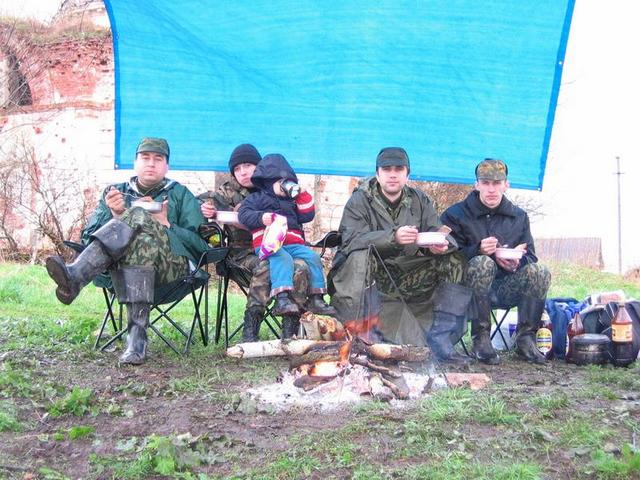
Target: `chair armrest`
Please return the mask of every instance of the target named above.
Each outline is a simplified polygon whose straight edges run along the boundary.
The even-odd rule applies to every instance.
[[[322,257],[327,249],[331,249],[337,247],[341,244],[341,235],[339,231],[333,230],[326,233],[321,239],[314,243],[309,243],[309,246],[316,248],[321,248],[320,256]]]

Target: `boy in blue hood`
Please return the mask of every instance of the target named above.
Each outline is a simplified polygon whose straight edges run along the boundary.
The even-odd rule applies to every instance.
[[[335,315],[336,311],[324,301],[323,296],[326,292],[326,285],[322,263],[318,254],[305,245],[304,233],[302,224],[312,221],[315,215],[313,199],[310,193],[299,189],[297,176],[285,158],[279,154],[269,154],[262,158],[250,180],[258,191],[249,195],[241,205],[239,212],[239,221],[252,232],[254,248],[258,251],[261,245],[266,226],[272,223],[273,212],[283,216],[287,219],[288,230],[282,246],[279,250],[268,257],[271,281],[271,296],[276,298],[275,315],[289,315],[299,311],[297,306],[288,295],[293,289],[294,258],[301,258],[310,268],[310,294],[307,304],[307,309],[316,314]]]

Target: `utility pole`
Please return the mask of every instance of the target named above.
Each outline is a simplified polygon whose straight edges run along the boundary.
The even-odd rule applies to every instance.
[[[617,192],[618,214],[618,271],[619,275],[622,275],[622,242],[621,233],[622,229],[621,208],[621,175],[624,173],[620,171],[620,157],[616,155],[617,167],[616,175],[617,177]]]

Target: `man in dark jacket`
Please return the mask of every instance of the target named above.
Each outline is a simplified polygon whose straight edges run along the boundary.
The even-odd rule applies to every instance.
[[[56,294],[61,303],[69,304],[76,298],[82,288],[108,269],[119,303],[127,305],[128,325],[127,348],[120,358],[120,363],[139,364],[145,362],[150,308],[153,303],[155,292],[167,291],[172,282],[187,274],[208,247],[198,233],[198,228],[204,221],[197,200],[186,187],[166,177],[169,163],[169,144],[163,138],[143,138],[137,148],[134,169],[136,174],[130,181],[110,186],[104,192],[98,206],[82,233],[82,240],[86,247],[72,264],[66,265],[60,256],[49,257],[46,262],[47,271],[57,284]]]
[[[253,342],[259,340],[260,325],[264,316],[266,307],[270,300],[270,289],[269,262],[259,260],[253,249],[251,232],[240,224],[228,224],[224,226],[230,249],[228,257],[229,264],[248,270],[251,274],[247,303],[244,314],[242,342]],[[220,185],[215,192],[210,191],[198,196],[203,202],[201,210],[206,219],[215,219],[218,211],[238,211],[242,202],[252,193],[257,190],[250,179],[262,158],[256,148],[250,144],[241,144],[232,151],[229,160],[229,169],[232,177]],[[301,309],[307,301],[308,279],[308,269],[303,260],[295,260],[294,265],[294,287],[292,298]],[[283,338],[289,338],[298,333],[300,313],[286,315],[283,320]]]
[[[303,224],[311,221],[316,214],[312,196],[307,191],[300,189],[296,174],[284,157],[278,153],[265,156],[256,168],[251,180],[257,190],[246,198],[239,208],[239,221],[252,231],[253,245],[257,252],[261,245],[266,229],[274,220],[274,214],[284,217],[287,223],[287,230],[281,248],[268,257],[271,283],[271,295],[276,301],[274,314],[284,315],[298,313],[298,307],[291,299],[289,294],[293,289],[294,259],[303,259],[309,269],[309,297],[306,308],[314,313],[330,315],[335,314],[335,310],[324,302],[323,296],[326,292],[326,285],[322,263],[318,254],[305,245]]]
[[[544,363],[545,359],[536,346],[535,336],[544,307],[544,302],[551,278],[548,269],[537,262],[528,216],[525,211],[511,203],[504,195],[509,186],[507,178],[508,168],[502,160],[486,159],[477,165],[475,189],[465,200],[450,207],[442,216],[442,221],[452,229],[452,234],[468,261],[465,282],[474,292],[476,314],[472,320],[473,349],[477,359],[488,364],[499,364],[499,358],[490,341],[490,312],[493,304],[518,307],[518,323],[516,335],[517,352],[530,362]],[[520,259],[502,258],[502,251],[495,252],[501,247],[508,247],[519,250],[523,254]]]
[[[459,327],[464,324],[466,310],[471,298],[471,290],[462,285],[464,259],[457,251],[456,243],[450,236],[442,243],[422,247],[417,245],[418,233],[438,230],[441,226],[431,200],[422,191],[406,186],[410,169],[409,159],[404,149],[397,147],[381,149],[376,162],[376,177],[368,180],[355,190],[345,207],[340,226],[342,240],[328,278],[332,302],[343,322],[358,321],[363,316],[374,316],[378,314],[364,303],[375,304],[376,298],[382,301],[379,329],[387,340],[397,343],[424,345],[428,343],[437,357],[442,361],[466,363],[470,360],[454,350],[452,340],[457,341]],[[371,261],[373,247],[380,256],[384,265]],[[405,301],[411,312],[403,309]],[[372,269],[374,279],[370,282]]]

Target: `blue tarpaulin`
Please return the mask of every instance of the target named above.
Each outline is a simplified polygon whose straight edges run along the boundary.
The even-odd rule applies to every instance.
[[[131,168],[138,140],[144,136],[167,137],[171,148],[171,169],[226,171],[229,154],[238,143],[253,143],[262,154],[281,152],[299,173],[365,176],[374,174],[376,153],[384,146],[402,146],[409,152],[412,179],[472,183],[475,165],[485,157],[501,158],[508,162],[512,187],[541,189],[562,71],[574,0],[416,1],[291,1],[105,0],[114,36],[116,80],[116,168]]]

